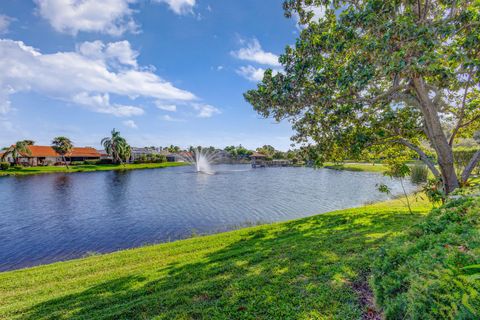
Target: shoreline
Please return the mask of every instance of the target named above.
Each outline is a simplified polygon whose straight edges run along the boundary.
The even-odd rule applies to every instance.
[[[296,306],[306,306],[310,308],[321,302],[325,314],[341,316],[345,318],[358,318],[362,308],[357,302],[357,294],[350,286],[367,266],[371,252],[388,240],[399,236],[428,213],[432,207],[426,202],[414,202],[414,214],[410,214],[405,206],[399,200],[389,200],[359,207],[333,211],[305,218],[267,224],[209,235],[129,249],[0,273],[0,314],[9,319],[70,317],[109,318],[131,318],[142,313],[147,319],[159,316],[168,319],[201,311],[207,319],[237,311],[254,314],[256,310],[264,310],[280,317],[289,317]],[[257,293],[268,296],[287,307],[284,314],[278,314],[278,309],[258,304]],[[305,297],[304,284],[321,291]],[[231,300],[232,296],[244,297],[239,300]],[[340,270],[351,270],[348,274]]]
[[[64,166],[27,167],[18,170],[12,168],[5,171],[0,171],[0,177],[19,176],[25,176],[56,173],[75,173],[86,172],[109,171],[138,170],[164,168],[182,166],[189,165],[184,162],[165,162],[163,163],[153,163],[137,164],[115,165],[108,164],[102,165],[78,165],[72,166],[68,169]]]
[[[7,273],[23,271],[51,266],[58,264],[72,263],[76,261],[80,261],[94,257],[99,257],[119,254],[123,252],[142,250],[147,248],[180,244],[185,241],[202,240],[202,238],[216,237],[238,232],[251,231],[260,228],[266,228],[278,225],[293,223],[299,221],[316,218],[321,216],[347,213],[349,211],[356,211],[364,209],[371,209],[378,208],[381,212],[385,207],[389,208],[404,209],[407,214],[408,209],[401,200],[404,196],[402,195],[397,197],[393,197],[388,200],[381,200],[376,202],[368,203],[358,206],[330,211],[309,216],[283,221],[272,222],[246,223],[235,228],[229,230],[217,232],[196,234],[194,233],[189,237],[179,239],[171,241],[152,243],[147,243],[140,246],[121,249],[102,253],[100,252],[85,253],[85,255],[80,257],[26,267],[4,271],[0,271],[0,276]],[[416,199],[413,192],[409,196],[410,200],[414,202],[413,209],[424,208],[430,204],[428,201]],[[428,207],[428,211],[433,207]]]

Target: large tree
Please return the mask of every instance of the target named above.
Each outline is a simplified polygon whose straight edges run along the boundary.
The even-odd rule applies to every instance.
[[[245,97],[259,113],[266,117],[272,116],[278,120],[289,118],[296,132],[294,141],[308,144],[314,141],[323,157],[353,157],[370,148],[401,146],[413,150],[428,166],[435,176],[442,180],[446,193],[450,192],[466,181],[480,158],[480,152],[476,153],[459,177],[455,171],[452,147],[459,137],[471,135],[479,129],[480,109],[480,2],[460,0],[364,0],[329,1],[325,0],[285,0],[284,7],[287,16],[296,15],[304,28],[294,47],[288,47],[280,59],[285,71],[274,74],[268,70],[258,88],[246,93]],[[421,141],[427,141],[436,154],[439,171],[421,146]],[[323,15],[315,17],[312,10],[323,11]]]
[[[71,140],[69,138],[62,136],[58,136],[60,137],[55,137],[52,141],[52,148],[59,154],[60,154],[67,169],[69,168],[65,156],[71,152],[73,148],[73,144]]]
[[[121,164],[129,159],[131,155],[131,148],[125,139],[125,138],[121,137],[120,132],[114,129],[112,129],[110,137],[106,137],[100,141],[101,143],[105,149],[105,150],[112,158],[114,163],[119,163]]]

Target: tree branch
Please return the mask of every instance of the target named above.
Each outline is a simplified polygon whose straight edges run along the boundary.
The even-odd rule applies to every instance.
[[[372,105],[381,100],[388,97],[401,90],[406,88],[408,86],[404,85],[396,85],[394,86],[393,86],[388,90],[380,94],[375,97],[371,98],[359,98],[358,101],[365,102],[366,102]]]
[[[461,176],[462,182],[465,183],[468,179],[470,177],[471,173],[476,166],[480,160],[480,150],[474,154],[469,163],[465,168]]]
[[[465,124],[462,124],[463,120],[465,116],[465,108],[467,96],[469,88],[472,75],[470,71],[470,73],[465,86],[463,99],[462,102],[459,118],[456,126],[452,132],[452,134],[449,140],[449,145],[452,146],[455,138],[458,133],[458,132],[462,126],[465,126]]]
[[[392,141],[403,145],[409,148],[414,151],[419,155],[421,160],[424,162],[434,175],[434,176],[438,178],[442,176],[441,175],[440,173],[437,169],[434,164],[423,151],[419,147],[408,141],[404,139],[397,139]]]

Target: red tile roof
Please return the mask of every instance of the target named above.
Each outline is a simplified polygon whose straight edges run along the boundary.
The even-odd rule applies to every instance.
[[[28,146],[29,150],[30,150],[31,154],[23,154],[24,157],[61,157],[52,147],[48,146],[38,146],[32,145],[34,146]],[[70,153],[65,155],[68,157],[100,157],[100,153],[96,149],[89,147],[74,147]]]
[[[100,157],[101,155],[96,149],[89,147],[74,147],[72,151],[68,156],[75,157]]]

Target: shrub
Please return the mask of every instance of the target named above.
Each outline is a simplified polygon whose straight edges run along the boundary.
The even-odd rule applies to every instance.
[[[479,149],[478,148],[470,147],[458,147],[453,150],[454,156],[455,165],[458,171],[460,171],[460,172],[466,167],[473,156]]]
[[[135,159],[134,163],[138,164],[147,163],[162,163],[167,162],[167,159],[165,155],[156,154],[152,154],[146,155],[142,154],[137,157],[137,159]]]
[[[100,160],[86,160],[82,163],[85,165],[94,165],[99,164]]]
[[[374,260],[372,268],[372,284],[376,301],[383,310],[387,319],[480,319],[480,281],[471,280],[465,273],[464,267],[480,263],[480,198],[461,198],[450,202],[438,209],[434,209],[424,221],[413,228],[403,237],[398,238],[382,249]]]
[[[167,162],[167,159],[165,155],[157,155],[155,161],[157,163],[163,163]]]
[[[71,160],[70,165],[75,166],[79,165],[83,165],[85,163],[82,161],[72,161]]]
[[[6,162],[0,162],[0,170],[8,170],[10,167],[10,163]]]
[[[417,163],[411,168],[410,172],[410,176],[411,182],[415,184],[419,184],[427,182],[428,174],[429,172],[427,166],[423,164]]]
[[[100,165],[107,164],[113,164],[113,160],[111,159],[102,159],[98,161],[97,164],[102,164]]]

